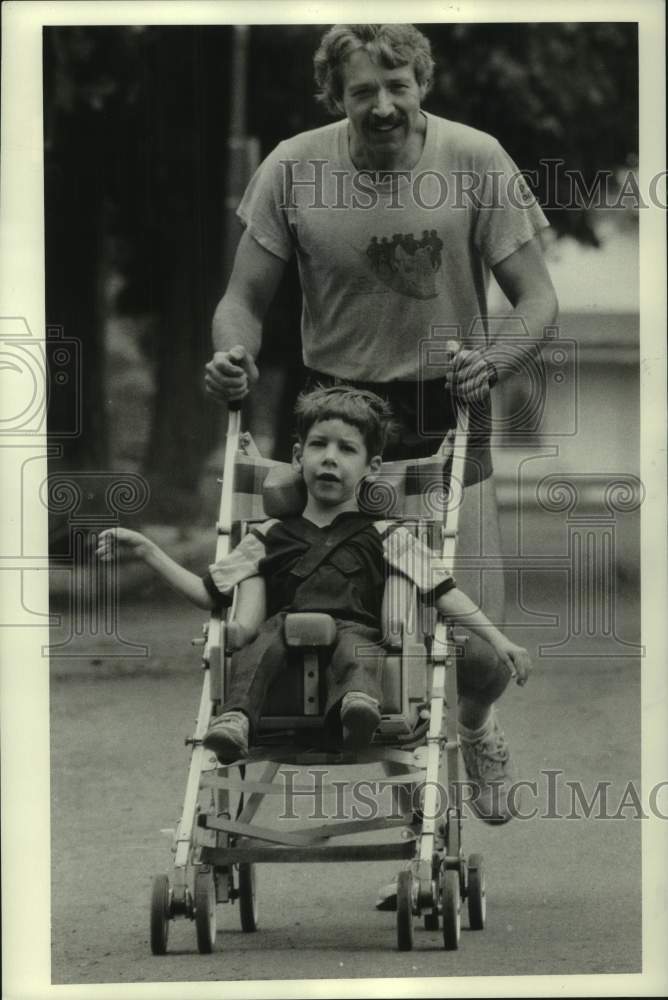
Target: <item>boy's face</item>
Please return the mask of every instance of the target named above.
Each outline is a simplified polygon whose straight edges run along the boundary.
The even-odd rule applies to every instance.
[[[293,446],[293,469],[302,472],[308,494],[325,506],[337,506],[355,497],[357,486],[364,476],[379,470],[382,461],[380,456],[368,457],[365,443],[360,430],[355,426],[337,418],[317,422],[310,428],[304,442]]]

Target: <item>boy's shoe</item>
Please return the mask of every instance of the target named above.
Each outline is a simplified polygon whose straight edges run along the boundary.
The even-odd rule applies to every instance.
[[[378,703],[375,699],[363,692],[352,691],[347,693],[342,699],[340,713],[340,717],[343,729],[342,742],[344,749],[351,750],[361,749],[369,745],[381,720],[381,716]]]
[[[213,751],[221,764],[229,764],[248,756],[249,721],[247,716],[241,711],[230,711],[218,716],[212,723],[203,740],[203,746],[207,749]]]
[[[460,742],[463,761],[473,794],[469,802],[476,815],[488,824],[502,824],[508,822],[514,815],[509,806],[508,795],[514,779],[509,750],[505,736],[499,725],[494,708],[492,708],[489,723],[482,735],[473,739],[466,736],[460,731]]]

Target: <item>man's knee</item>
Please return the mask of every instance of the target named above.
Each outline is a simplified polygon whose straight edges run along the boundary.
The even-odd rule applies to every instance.
[[[502,695],[510,680],[510,672],[501,667],[499,660],[491,646],[477,636],[471,635],[467,643],[464,654],[458,664],[458,691],[461,696],[468,697],[490,704],[495,701]]]

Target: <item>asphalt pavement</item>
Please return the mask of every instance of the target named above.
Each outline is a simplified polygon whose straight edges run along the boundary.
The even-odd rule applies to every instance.
[[[636,973],[641,970],[641,821],[627,788],[640,789],[640,660],[597,656],[582,660],[542,654],[527,688],[507,690],[498,708],[521,778],[537,783],[527,789],[522,810],[535,816],[492,828],[467,815],[464,822],[464,851],[484,853],[487,874],[488,922],[484,932],[464,930],[458,952],[444,952],[440,932],[425,931],[418,922],[413,952],[397,951],[395,915],[374,910],[377,888],[397,872],[400,862],[262,866],[257,873],[261,928],[254,934],[241,933],[237,905],[219,905],[216,950],[209,956],[197,953],[194,924],[181,918],[173,923],[167,956],[152,957],[149,947],[149,896],[153,874],[171,871],[170,840],[160,830],[173,827],[180,813],[189,759],[183,740],[192,733],[202,675],[190,638],[200,631],[203,614],[166,597],[154,603],[126,603],[120,609],[119,628],[125,642],[146,643],[148,657],[118,655],[132,650],[113,640],[97,641],[97,656],[53,658],[51,684],[52,802],[52,974],[54,983],[105,983],[500,976]],[[532,650],[550,640],[550,630],[523,626],[512,632]],[[276,802],[267,800],[257,820],[270,824]],[[632,636],[635,611],[627,606],[623,628]],[[605,801],[593,797],[599,782],[608,782]],[[53,637],[68,635],[66,616]]]

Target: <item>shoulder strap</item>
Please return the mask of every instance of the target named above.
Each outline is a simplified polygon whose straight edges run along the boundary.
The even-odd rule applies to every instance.
[[[304,580],[311,576],[320,565],[324,562],[344,543],[367,528],[371,522],[365,519],[354,519],[344,521],[332,531],[324,536],[311,546],[291,569],[290,572]]]

